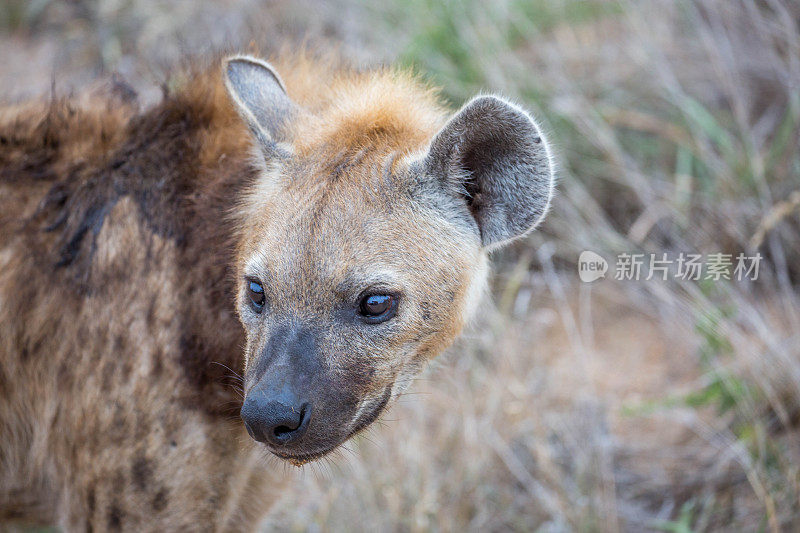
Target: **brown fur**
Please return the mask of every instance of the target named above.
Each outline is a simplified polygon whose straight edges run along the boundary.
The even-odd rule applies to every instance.
[[[254,175],[247,162],[248,136],[223,94],[215,68],[144,114],[115,100],[94,100],[82,105],[68,100],[55,100],[4,112],[0,132],[0,264],[0,323],[3,327],[0,348],[0,517],[54,522],[68,530],[147,529],[220,529],[249,527],[248,512],[239,509],[237,485],[248,485],[267,475],[262,466],[247,469],[249,448],[234,417],[237,399],[224,366],[240,368],[242,333],[234,312],[229,267],[223,258],[233,250],[232,228],[223,222],[231,199]]]
[[[241,277],[254,271],[268,280],[272,311],[327,325],[340,294],[351,289],[352,280],[369,279],[382,268],[407,273],[404,321],[378,340],[358,331],[326,326],[320,337],[332,383],[368,404],[387,391],[394,397],[426,360],[442,351],[458,335],[482,285],[487,260],[475,232],[434,208],[419,207],[417,184],[407,170],[407,161],[424,148],[447,119],[433,92],[405,73],[392,70],[359,72],[341,67],[335,59],[311,59],[301,54],[274,60],[294,101],[307,111],[290,124],[293,159],[279,170],[253,156],[253,140],[226,95],[217,63],[186,75],[181,87],[152,108],[139,112],[125,89],[79,101],[59,98],[0,110],[0,519],[55,523],[67,530],[249,530],[275,497],[276,477],[237,420],[242,397],[230,370],[250,374],[271,332],[246,313]],[[367,349],[373,360],[355,357]],[[366,425],[353,422],[350,435]]]

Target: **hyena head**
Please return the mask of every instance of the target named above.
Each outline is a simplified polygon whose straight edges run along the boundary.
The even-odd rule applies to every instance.
[[[553,176],[547,144],[532,118],[520,108],[496,96],[477,96],[447,121],[437,119],[428,130],[405,131],[403,124],[378,116],[339,128],[327,118],[292,102],[279,76],[269,65],[254,58],[238,56],[224,62],[224,80],[232,100],[254,136],[261,173],[239,211],[244,214],[237,258],[238,313],[246,331],[245,394],[241,415],[250,435],[278,456],[298,465],[325,455],[375,420],[426,363],[452,343],[476,305],[486,283],[487,251],[529,231],[543,218],[552,194]],[[330,102],[331,108],[361,105],[361,101],[342,103]],[[363,95],[363,105],[371,105],[375,95]]]

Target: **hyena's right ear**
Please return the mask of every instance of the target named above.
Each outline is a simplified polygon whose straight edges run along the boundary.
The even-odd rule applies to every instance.
[[[291,100],[280,77],[268,63],[249,56],[233,56],[224,60],[224,81],[229,94],[239,113],[263,148],[267,149],[277,142],[285,140],[287,124],[295,110],[295,105]]]

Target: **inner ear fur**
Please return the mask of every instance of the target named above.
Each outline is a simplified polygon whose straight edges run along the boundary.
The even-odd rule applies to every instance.
[[[525,234],[538,225],[547,211],[553,191],[554,174],[547,142],[531,116],[520,107],[498,96],[477,96],[461,108],[434,137],[424,159],[425,171],[439,180],[453,194],[460,195],[477,223],[483,246],[493,247]]]
[[[227,58],[223,63],[223,75],[227,91],[239,114],[245,121],[256,138],[264,148],[286,140],[287,125],[296,110],[295,105],[288,95],[282,80],[273,67],[264,61],[250,56],[240,55]]]

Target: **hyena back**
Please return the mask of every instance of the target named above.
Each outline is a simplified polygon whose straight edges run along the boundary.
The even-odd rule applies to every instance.
[[[552,194],[553,178],[548,145],[528,113],[494,95],[476,97],[455,114],[446,112],[433,91],[405,72],[389,69],[359,72],[324,61],[295,56],[269,63],[239,55],[190,76],[160,103],[141,111],[124,86],[78,100],[57,100],[0,109],[0,520],[54,523],[66,530],[250,530],[281,490],[266,452],[299,465],[325,455],[375,420],[421,368],[454,340],[474,310],[485,285],[488,251],[532,229],[544,216]]]

